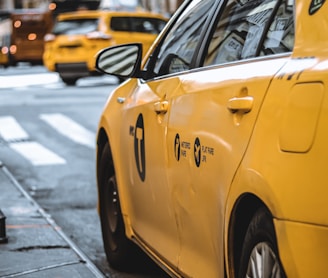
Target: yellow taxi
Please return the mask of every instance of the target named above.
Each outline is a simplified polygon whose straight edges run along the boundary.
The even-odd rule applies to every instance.
[[[142,45],[131,44],[104,49],[98,54],[97,67],[100,71],[122,77],[131,77],[112,92],[101,115],[97,137],[97,180],[99,196],[99,208],[104,246],[109,264],[119,269],[128,269],[138,259],[134,256],[140,248],[173,277],[327,277],[328,245],[328,128],[328,47],[328,2],[312,0],[240,0],[186,0],[169,22],[154,43],[148,56],[142,60]]]
[[[97,73],[95,66],[95,56],[98,51],[106,47],[124,43],[138,42],[143,44],[144,55],[156,37],[166,24],[167,19],[161,15],[145,12],[127,12],[94,10],[90,11],[83,10],[74,12],[60,14],[57,18],[56,22],[51,33],[45,35],[45,48],[43,56],[43,61],[46,68],[50,71],[58,72],[62,80],[69,85],[74,85],[79,78]]]

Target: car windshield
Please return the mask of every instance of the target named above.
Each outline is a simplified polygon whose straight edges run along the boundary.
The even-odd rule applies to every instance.
[[[89,18],[87,19],[75,19],[59,21],[55,24],[53,31],[53,34],[57,35],[66,34],[86,34],[97,30],[98,24],[98,19],[96,18]]]
[[[157,34],[163,29],[166,23],[164,20],[154,18],[140,17],[113,17],[111,21],[111,23],[110,27],[113,31],[134,32]]]

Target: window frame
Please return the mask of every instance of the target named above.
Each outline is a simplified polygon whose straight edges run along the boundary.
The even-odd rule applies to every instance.
[[[190,63],[190,68],[187,70],[156,76],[153,71],[157,60],[157,57],[166,38],[180,17],[193,0],[186,0],[173,16],[161,37],[157,45],[149,57],[145,64],[144,69],[145,74],[144,75],[143,82],[148,82],[152,80],[156,80],[172,76],[185,74],[196,71],[204,70],[209,68],[226,66],[238,63],[243,63],[251,61],[256,61],[266,59],[270,59],[279,58],[292,55],[293,50],[285,52],[265,55],[260,55],[261,46],[263,45],[272,22],[276,15],[277,10],[283,0],[278,0],[268,22],[265,27],[260,39],[258,48],[254,57],[249,57],[234,61],[219,64],[207,65],[203,65],[207,54],[207,50],[210,44],[211,39],[219,21],[221,18],[227,3],[230,0],[213,0],[213,6],[208,17],[205,22],[203,30],[207,30],[201,34],[198,45],[195,49],[193,56]],[[295,16],[295,0],[294,1],[293,9],[294,31],[296,19]]]
[[[124,15],[115,15],[111,17],[109,25],[109,29],[114,32],[136,33],[149,34],[159,34],[163,28],[159,29],[160,25],[164,25],[165,27],[166,22],[164,19],[153,17],[142,16]],[[141,31],[134,28],[134,25],[136,20],[140,20],[140,22],[144,23],[147,21],[151,22],[152,25],[156,27],[156,32],[151,32]],[[116,24],[116,20],[120,21],[118,20],[126,21],[127,23],[129,28],[125,29],[113,28],[113,25]]]
[[[169,76],[173,76],[179,74],[183,74],[195,69],[199,68],[198,60],[199,52],[202,48],[202,44],[204,44],[204,40],[207,32],[202,32],[198,43],[196,47],[190,63],[190,69],[183,71],[172,73],[160,75],[155,75],[154,70],[156,63],[157,59],[163,44],[173,28],[176,26],[176,23],[180,18],[184,12],[194,0],[186,0],[180,7],[176,12],[171,19],[168,24],[170,24],[165,28],[165,32],[161,37],[158,43],[146,62],[144,67],[145,75],[144,80],[147,82],[153,80],[161,79]],[[208,30],[211,26],[212,19],[218,6],[222,0],[213,0],[213,6],[210,10],[210,12],[206,20],[202,30]]]
[[[89,22],[88,25],[95,27],[95,31],[100,28],[99,27],[99,23],[100,19],[99,17],[92,17],[88,18],[68,18],[61,20],[56,21],[51,32],[53,34],[57,36],[64,35],[84,35],[93,31],[84,32],[78,31],[80,32],[76,32],[76,28],[79,31],[81,27],[81,23],[86,24],[84,23]],[[74,22],[75,28],[72,28],[72,26],[67,27],[63,30],[57,30],[59,25],[70,24]],[[75,24],[79,23],[78,24],[78,25]]]

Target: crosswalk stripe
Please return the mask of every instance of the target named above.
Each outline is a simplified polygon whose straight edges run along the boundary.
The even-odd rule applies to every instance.
[[[18,76],[14,75],[10,76],[0,76],[0,89],[9,88],[20,88],[32,85],[46,85],[51,83],[55,83],[60,81],[60,79],[57,73],[41,73],[37,74],[26,74]]]
[[[40,118],[46,122],[64,136],[79,144],[87,146],[93,149],[95,148],[95,134],[82,126],[71,119],[62,114],[58,113],[52,114],[40,114]]]
[[[37,166],[46,165],[61,164],[65,164],[66,160],[56,154],[43,146],[40,144],[36,142],[21,142],[17,143],[12,143],[8,145],[28,160],[34,165]]]
[[[29,137],[28,133],[24,130],[14,117],[10,116],[4,116],[0,118],[0,136],[8,143],[9,147],[17,152],[28,160],[34,165],[39,166],[43,165],[60,164],[64,164],[67,162],[63,158],[43,146],[37,142],[29,141]]]
[[[19,140],[23,140],[28,139],[28,135],[25,131],[19,124],[14,117],[8,116],[4,116],[6,117],[0,117],[0,135],[4,140],[8,141]]]

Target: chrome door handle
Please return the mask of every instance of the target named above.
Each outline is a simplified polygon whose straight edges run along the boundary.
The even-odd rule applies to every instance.
[[[169,105],[168,101],[160,101],[155,103],[154,104],[154,110],[159,114],[164,114],[168,111],[168,107]]]
[[[246,113],[250,112],[253,106],[254,98],[251,96],[247,96],[243,97],[234,97],[228,100],[228,110],[232,113],[238,113],[236,112]]]

